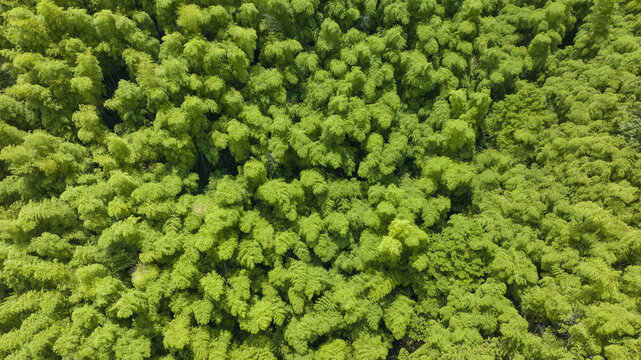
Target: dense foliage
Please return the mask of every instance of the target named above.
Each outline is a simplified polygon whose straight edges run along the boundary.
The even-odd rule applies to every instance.
[[[641,352],[641,1],[611,0],[0,0],[0,359],[262,359],[640,359]]]

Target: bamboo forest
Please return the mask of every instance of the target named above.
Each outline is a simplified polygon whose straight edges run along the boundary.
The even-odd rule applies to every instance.
[[[456,359],[641,360],[641,0],[0,0],[0,360],[407,360]]]

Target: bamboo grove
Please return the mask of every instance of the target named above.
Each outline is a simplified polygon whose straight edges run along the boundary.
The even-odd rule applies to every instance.
[[[0,0],[0,359],[317,360],[528,359],[641,359],[641,1],[611,0]]]

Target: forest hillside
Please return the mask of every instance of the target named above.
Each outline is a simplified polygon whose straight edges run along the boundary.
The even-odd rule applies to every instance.
[[[260,360],[597,359],[628,360],[641,358],[641,0],[0,0],[0,358],[10,360],[45,359],[76,360]]]

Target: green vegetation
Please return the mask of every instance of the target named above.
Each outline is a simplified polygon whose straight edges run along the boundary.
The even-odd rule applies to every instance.
[[[443,359],[641,359],[641,1],[615,0],[0,0],[0,359],[316,360]]]

